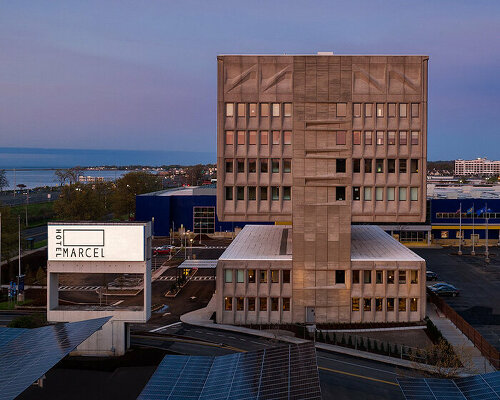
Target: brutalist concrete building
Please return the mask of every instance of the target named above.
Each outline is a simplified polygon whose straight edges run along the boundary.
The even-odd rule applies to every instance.
[[[425,221],[427,120],[427,56],[341,56],[330,53],[314,55],[281,56],[259,55],[227,55],[218,57],[218,82],[217,141],[218,159],[217,214],[221,221],[237,220],[275,222],[275,227],[246,227],[219,261],[217,286],[218,300],[217,320],[224,323],[277,322],[352,322],[419,321],[425,316],[425,262],[375,227],[352,223],[421,222]],[[254,251],[241,251],[243,245]],[[267,304],[259,304],[264,297]]]

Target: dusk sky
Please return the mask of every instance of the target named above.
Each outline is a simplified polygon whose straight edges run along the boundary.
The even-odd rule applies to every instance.
[[[18,0],[0,2],[0,147],[22,147],[206,151],[216,152],[216,58],[217,54],[240,53],[310,54],[319,51],[333,51],[338,54],[429,54],[429,99],[428,160],[486,157],[500,160],[498,117],[500,110],[500,1],[489,0],[409,1],[404,0],[336,1],[130,1],[123,0],[73,1],[29,1]]]

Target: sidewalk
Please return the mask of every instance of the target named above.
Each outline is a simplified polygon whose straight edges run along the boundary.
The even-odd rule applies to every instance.
[[[453,346],[458,349],[457,353],[462,359],[464,365],[468,365],[472,364],[475,373],[487,373],[497,371],[465,335],[447,318],[439,312],[434,304],[428,302],[427,307],[427,315],[429,318],[440,331],[444,338]]]

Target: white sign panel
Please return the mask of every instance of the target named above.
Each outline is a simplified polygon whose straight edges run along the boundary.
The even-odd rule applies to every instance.
[[[48,225],[48,259],[51,261],[66,261],[70,260],[77,261],[145,261],[144,229],[144,225],[87,225],[83,224],[65,225]]]

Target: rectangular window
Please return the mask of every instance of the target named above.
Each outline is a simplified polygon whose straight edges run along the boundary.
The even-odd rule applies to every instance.
[[[279,283],[279,270],[271,270],[271,282],[274,283]]]
[[[364,270],[363,273],[363,280],[364,284],[371,284],[371,270]]]
[[[339,145],[345,145],[346,143],[346,132],[344,131],[337,131],[336,134],[336,144]]]
[[[282,273],[283,279],[283,283],[290,283],[290,270],[283,270]]]
[[[280,200],[279,199],[279,187],[275,186],[271,187],[272,195],[271,199],[274,201]]]
[[[360,270],[352,270],[352,284],[359,284],[360,282]]]
[[[376,159],[376,173],[383,173],[384,171],[384,159]]]
[[[244,145],[245,143],[245,131],[237,131],[237,144],[240,145]]]
[[[267,103],[261,103],[260,106],[260,116],[263,117],[268,117],[269,115],[269,104]]]
[[[345,103],[337,103],[337,117],[344,117],[346,116],[347,108],[347,104]]]
[[[289,186],[284,186],[283,189],[283,200],[288,201],[286,200],[291,200],[291,187]]]
[[[411,163],[410,170],[411,168],[411,173],[418,173],[418,159],[411,159]]]
[[[400,159],[399,162],[399,173],[402,174],[407,173],[407,160],[405,159]]]
[[[267,283],[267,270],[259,270],[260,275],[259,282],[262,283]]]
[[[225,172],[228,173],[232,173],[233,171],[233,159],[226,159],[225,162]]]
[[[388,144],[389,145],[395,145],[396,143],[396,132],[394,131],[388,131],[387,136],[388,134],[388,140],[387,138]]]
[[[248,172],[251,173],[256,173],[256,159],[249,159],[248,162]]]
[[[248,269],[248,283],[255,283],[256,281],[255,275],[256,277],[255,270],[253,269]]]
[[[387,311],[394,311],[394,298],[387,298]]]
[[[399,190],[399,201],[406,201],[407,199],[407,188],[405,187],[400,187]]]
[[[285,145],[291,145],[292,143],[292,132],[290,131],[284,131],[284,139],[283,141]]]
[[[365,117],[372,117],[372,110],[373,104],[369,103],[366,103],[365,106]]]
[[[260,172],[263,173],[268,173],[268,160],[266,159],[261,159],[260,162]]]
[[[249,131],[249,145],[256,145],[257,143],[257,131]]]
[[[376,201],[383,201],[383,188],[381,187],[377,187],[376,190]]]
[[[237,282],[238,283],[244,283],[244,270],[236,270]]]
[[[353,145],[360,145],[361,143],[361,131],[353,131]]]
[[[238,103],[237,108],[238,117],[245,117],[246,115],[246,104],[244,103]]]
[[[232,311],[232,297],[225,297],[224,300],[225,307],[224,305],[225,311]]]
[[[290,173],[291,171],[291,159],[283,159],[283,172],[286,173]]]
[[[361,115],[361,104],[359,103],[353,103],[353,117],[360,117]]]
[[[280,143],[280,138],[281,132],[279,131],[272,131],[272,144],[275,145],[279,145]]]
[[[371,201],[372,199],[372,192],[371,187],[364,187],[364,201]]]
[[[365,171],[363,172],[368,173],[372,173],[372,159],[364,159],[364,163]]]
[[[248,189],[248,200],[256,200],[256,187],[254,186],[249,186]]]
[[[407,131],[399,131],[399,145],[407,145]]]
[[[234,131],[226,131],[225,134],[225,144],[228,145],[233,145],[234,143]]]
[[[263,145],[268,145],[269,141],[269,135],[268,131],[261,131],[260,134],[260,144]]]
[[[365,145],[372,145],[372,131],[365,131],[364,134],[365,139],[364,142]]]
[[[282,299],[283,301],[283,311],[290,311],[290,298],[284,298]]]
[[[280,104],[278,103],[273,103],[272,106],[272,113],[273,117],[279,117],[280,115]]]
[[[395,173],[396,167],[396,160],[394,159],[388,159],[387,162],[387,167],[388,173]]]
[[[353,171],[353,173],[360,173],[360,169],[361,169],[360,165],[361,165],[360,159],[353,159],[352,163],[353,163],[352,167]]]
[[[406,284],[406,270],[399,270],[399,275],[398,273],[399,278],[398,280],[399,284]]]
[[[418,189],[417,187],[413,187],[411,188],[410,189],[410,200],[413,201],[418,201]]]
[[[336,172],[339,173],[345,173],[346,171],[346,159],[336,159]]]
[[[225,188],[225,200],[233,200],[233,187],[228,187],[230,186],[226,187]]]
[[[355,201],[359,201],[361,196],[360,191],[360,187],[353,187],[353,200]]]
[[[379,145],[383,145],[384,143],[384,131],[376,131],[376,144]]]
[[[289,117],[292,116],[292,104],[290,103],[284,103],[284,115],[285,117]]]
[[[410,311],[414,312],[417,311],[418,311],[418,299],[416,298],[411,298],[410,301]]]
[[[419,104],[417,103],[412,103],[411,106],[411,116],[414,118],[418,118],[419,116]]]
[[[272,159],[271,165],[272,169],[272,173],[279,173],[279,159]]]
[[[236,310],[239,311],[243,311],[244,309],[244,298],[242,297],[237,297],[236,300],[237,306]]]
[[[345,270],[336,270],[335,273],[335,283],[338,284],[345,284]]]
[[[395,188],[393,187],[388,187],[387,190],[387,200],[390,201],[394,201],[395,199]]]
[[[376,284],[383,284],[383,271],[377,270],[376,273]]]
[[[260,187],[260,200],[263,201],[267,200],[268,198],[268,188],[264,186]]]
[[[336,189],[336,200],[339,201],[345,201],[345,193],[346,195],[345,187],[337,186]]]
[[[226,103],[226,117],[233,117],[234,115],[234,103]]]
[[[359,311],[360,309],[360,299],[358,298],[352,298],[352,311]]]
[[[388,117],[396,117],[396,104],[394,103],[389,103],[388,106]]]
[[[390,270],[388,271],[387,272],[387,284],[394,284],[395,275],[395,271],[394,270]]]
[[[399,117],[402,118],[407,118],[407,104],[405,103],[400,103],[399,106]]]
[[[412,131],[411,134],[411,144],[414,145],[418,145],[419,143],[419,132],[417,131]]]
[[[248,311],[255,311],[255,298],[253,297],[249,297],[248,300]]]
[[[418,284],[418,270],[410,270],[410,283],[413,284]]]
[[[256,117],[257,115],[257,104],[255,103],[250,103],[249,106],[249,116],[252,117]]]
[[[267,311],[267,298],[265,297],[260,297],[259,300],[259,310],[262,311]]]
[[[237,186],[237,200],[244,200],[244,187],[242,186]]]
[[[364,298],[364,311],[371,311],[371,298]]]
[[[384,104],[382,103],[377,103],[377,117],[383,117],[384,115]]]
[[[273,297],[271,299],[271,311],[279,311],[279,298]]]
[[[245,171],[245,160],[243,159],[238,159],[237,162],[237,172],[240,173],[244,173]]]
[[[398,308],[400,312],[405,312],[406,310],[406,298],[399,298],[399,306]]]
[[[375,301],[375,307],[376,311],[382,311],[382,310],[383,299],[381,298],[376,298]]]
[[[225,283],[232,283],[233,281],[233,271],[229,269],[226,269],[225,272]]]

